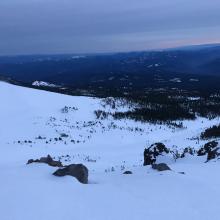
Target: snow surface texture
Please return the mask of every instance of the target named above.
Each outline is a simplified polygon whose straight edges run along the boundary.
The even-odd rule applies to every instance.
[[[46,220],[50,219],[57,220],[135,220],[144,219],[183,220],[187,219],[202,220],[219,220],[220,182],[219,162],[204,163],[206,157],[195,157],[191,156],[175,161],[171,158],[162,158],[160,162],[167,162],[173,171],[159,172],[155,171],[148,167],[143,167],[143,154],[144,148],[155,142],[163,142],[166,146],[180,149],[190,146],[198,148],[206,142],[196,139],[204,129],[219,122],[219,118],[211,121],[201,117],[194,121],[184,121],[184,129],[169,128],[165,126],[140,123],[128,120],[115,121],[110,118],[105,120],[96,120],[94,110],[109,110],[102,105],[102,100],[88,97],[74,97],[20,87],[0,82],[0,152],[1,156],[0,165],[1,169],[0,192],[0,220]],[[89,185],[80,184],[77,180],[70,176],[59,178],[51,174],[57,169],[43,164],[35,164],[25,165],[28,159],[35,159],[49,154],[58,159],[66,165],[73,163],[82,163],[89,168]],[[126,170],[131,170],[134,174],[128,175],[121,174]],[[185,171],[185,175],[178,173]]]

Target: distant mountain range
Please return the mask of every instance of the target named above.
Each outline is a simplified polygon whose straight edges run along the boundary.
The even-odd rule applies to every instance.
[[[184,46],[172,48],[167,49],[165,49],[169,51],[172,50],[183,50],[181,51],[186,50],[190,50],[188,51],[196,50],[200,50],[207,49],[211,48],[211,49],[215,47],[219,47],[220,45],[220,43],[216,43],[214,44],[208,44],[192,45]]]
[[[0,57],[0,75],[6,77],[25,83],[32,83],[35,81],[43,81],[53,84],[78,88],[88,88],[95,89],[99,87],[120,88],[133,88],[162,87],[166,86],[175,87],[179,87],[185,85],[192,88],[197,88],[197,86],[219,88],[220,84],[220,44],[212,44],[210,45],[202,45],[190,46],[159,51],[151,51],[105,54],[88,54],[80,55],[76,54],[54,55],[38,55],[24,56]],[[201,84],[194,82],[204,82]],[[172,80],[176,78],[180,80]]]

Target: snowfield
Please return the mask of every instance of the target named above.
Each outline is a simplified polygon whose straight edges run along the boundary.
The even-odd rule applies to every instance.
[[[103,120],[97,120],[94,113],[95,110],[115,111],[103,107],[101,99],[86,97],[75,97],[15,86],[0,81],[0,152],[1,156],[0,163],[1,170],[0,189],[0,219],[5,220],[89,220],[136,220],[143,219],[184,220],[188,219],[199,220],[220,220],[219,207],[220,201],[220,163],[216,160],[205,163],[206,157],[189,156],[176,161],[170,157],[161,158],[161,162],[165,162],[171,167],[172,171],[158,172],[154,170],[149,166],[143,166],[143,153],[145,148],[156,142],[161,142],[170,148],[177,149],[183,149],[190,146],[198,149],[207,142],[197,139],[203,130],[220,122],[219,118],[212,120],[198,118],[194,121],[183,121],[184,128],[180,129],[163,125],[155,125],[148,123],[141,123],[128,120],[114,120],[110,118]],[[36,159],[49,154],[66,165],[73,163],[82,163],[89,168],[89,184],[81,184],[74,178],[70,176],[60,178],[51,175],[57,168],[35,163],[26,166],[28,159]],[[126,170],[133,171],[132,175],[123,175]]]
[[[46,82],[40,81],[35,81],[31,84],[34,86],[41,87],[39,86],[46,87],[60,87],[60,86]]]

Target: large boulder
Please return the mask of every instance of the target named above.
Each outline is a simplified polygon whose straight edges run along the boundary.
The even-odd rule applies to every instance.
[[[62,163],[59,161],[53,160],[53,158],[49,155],[46,157],[42,157],[39,159],[35,159],[37,160],[32,159],[28,160],[27,164],[36,163],[44,163],[50,165],[48,166],[59,167],[63,167]]]
[[[78,181],[84,184],[87,184],[88,182],[88,171],[87,167],[82,164],[72,164],[65,167],[66,168],[59,169],[52,174],[59,177],[67,176],[65,175],[67,175],[75,177]]]
[[[154,143],[156,144],[152,144],[148,149],[147,147],[144,151],[144,164],[143,164],[144,166],[148,165],[152,165],[152,164],[156,163],[157,157],[160,155],[164,155],[169,153],[169,149],[162,143]]]
[[[158,163],[160,164],[152,164],[152,169],[154,169],[158,171],[164,171],[171,170],[169,166],[167,164],[163,163]]]
[[[212,141],[207,143],[203,146],[205,147],[200,148],[197,153],[199,157],[200,156],[204,156],[207,155],[207,161],[217,158],[220,156],[218,144],[218,142],[214,141]]]

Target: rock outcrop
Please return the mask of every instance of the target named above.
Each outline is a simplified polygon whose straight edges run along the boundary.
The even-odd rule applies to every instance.
[[[46,157],[42,157],[39,159],[35,159],[37,160],[32,159],[28,160],[27,164],[36,163],[44,163],[50,165],[48,166],[59,167],[63,167],[62,163],[59,161],[53,160],[53,158],[49,155]]]
[[[62,177],[67,175],[75,177],[78,181],[84,184],[88,184],[88,171],[87,167],[82,164],[72,164],[65,167],[66,168],[59,169],[52,174],[59,177]]]
[[[197,153],[198,156],[203,156],[207,155],[207,163],[210,160],[214,159],[219,157],[220,155],[219,149],[220,149],[218,146],[218,142],[214,141],[212,141],[207,143],[203,146],[205,147],[200,148]]]
[[[148,165],[152,165],[152,164],[156,163],[157,157],[160,155],[164,155],[169,153],[169,149],[162,143],[156,143],[154,144],[153,144],[148,148],[144,150],[144,164],[143,164],[144,166]]]
[[[161,164],[152,164],[152,169],[154,169],[158,171],[164,171],[171,170],[169,166],[168,165],[164,163],[159,163]]]

